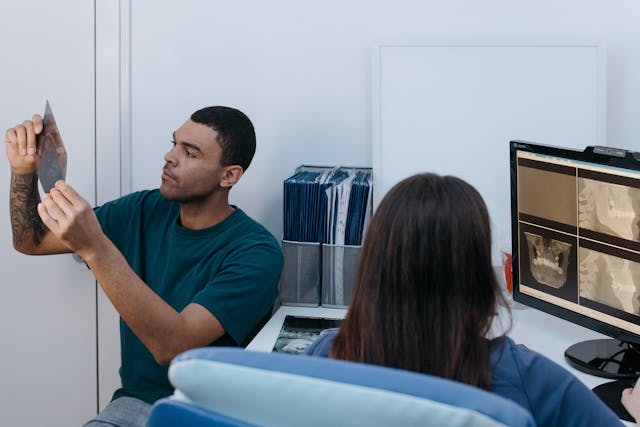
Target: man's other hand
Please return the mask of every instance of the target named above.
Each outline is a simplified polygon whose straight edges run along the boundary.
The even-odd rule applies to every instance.
[[[44,195],[41,202],[38,206],[38,212],[43,222],[51,231],[57,237],[73,251],[86,260],[93,255],[92,251],[99,247],[106,238],[90,204],[73,189],[69,184],[60,180],[55,185],[50,192]]]

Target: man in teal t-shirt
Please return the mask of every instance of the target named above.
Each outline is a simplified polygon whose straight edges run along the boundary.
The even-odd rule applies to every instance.
[[[240,111],[226,107],[208,107],[195,112],[173,135],[172,148],[166,153],[160,190],[136,192],[94,209],[66,182],[58,181],[53,189],[40,200],[37,187],[37,169],[41,159],[35,148],[35,136],[43,130],[40,115],[7,131],[6,143],[11,172],[10,204],[14,245],[21,252],[34,255],[75,252],[87,263],[121,317],[122,364],[120,370],[122,385],[106,408],[85,426],[144,426],[152,402],[173,392],[167,378],[167,364],[179,353],[191,348],[210,345],[245,346],[269,317],[276,294],[282,263],[281,249],[272,234],[237,207],[229,205],[228,194],[250,164],[255,150],[255,133],[250,120]]]

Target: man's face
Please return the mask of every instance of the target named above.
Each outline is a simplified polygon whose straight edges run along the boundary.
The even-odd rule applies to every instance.
[[[225,173],[225,169],[220,163],[222,152],[217,140],[218,135],[216,131],[207,126],[189,120],[173,133],[173,147],[164,155],[165,163],[161,178],[160,194],[167,199],[185,203],[202,201],[217,191],[221,190],[220,183]]]

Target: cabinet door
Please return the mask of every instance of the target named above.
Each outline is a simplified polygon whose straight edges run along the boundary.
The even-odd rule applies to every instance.
[[[78,426],[96,414],[97,402],[96,357],[96,284],[90,271],[68,255],[30,257],[13,251],[8,208],[9,167],[4,156],[0,174],[4,195],[0,200],[0,263],[2,278],[0,285],[0,404],[1,424],[8,426]],[[0,2],[0,36],[3,58],[0,73],[0,126],[3,130],[37,113],[43,114],[46,98],[50,102],[69,156],[67,179],[91,204],[95,203],[94,22],[94,2],[79,0],[56,2],[44,0],[22,0]]]

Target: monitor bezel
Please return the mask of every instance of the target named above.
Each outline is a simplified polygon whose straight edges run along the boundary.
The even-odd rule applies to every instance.
[[[624,157],[602,154],[594,151],[594,146],[586,147],[583,151],[519,140],[512,140],[510,144],[510,175],[511,209],[512,259],[513,300],[523,304],[603,334],[618,340],[640,345],[640,336],[621,328],[568,309],[520,292],[519,262],[518,239],[517,172],[517,152],[522,151],[551,156],[571,160],[587,162],[604,166],[608,166],[640,171],[640,153],[622,150]]]

